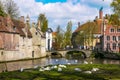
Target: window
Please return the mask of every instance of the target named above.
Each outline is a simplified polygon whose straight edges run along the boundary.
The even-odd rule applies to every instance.
[[[117,32],[120,32],[120,29],[117,29]]]
[[[35,34],[37,35],[37,31]]]
[[[16,29],[16,27],[14,25],[13,28],[14,32]]]
[[[3,55],[3,51],[2,50],[1,55]]]
[[[118,36],[118,41],[120,41],[120,36]]]
[[[110,43],[107,43],[107,49],[110,49]]]
[[[120,43],[118,43],[118,47],[120,47]]]
[[[107,40],[110,40],[110,36],[107,36]]]
[[[116,36],[113,36],[113,41],[116,41]]]
[[[114,32],[114,29],[112,27],[111,32]]]
[[[116,48],[116,43],[112,43],[114,44],[112,46],[115,51]]]

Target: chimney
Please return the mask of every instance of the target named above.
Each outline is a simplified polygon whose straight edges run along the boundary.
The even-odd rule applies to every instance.
[[[99,19],[102,19],[103,17],[103,7],[101,7],[99,11]]]
[[[29,15],[27,15],[26,19],[26,23],[27,21],[29,24],[30,19]]]
[[[21,16],[20,19],[21,22],[24,22],[25,21],[24,16]]]
[[[78,27],[80,27],[80,22],[78,22]]]

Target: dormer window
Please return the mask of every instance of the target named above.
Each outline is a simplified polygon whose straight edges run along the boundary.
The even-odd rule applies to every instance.
[[[16,27],[14,25],[13,28],[14,32],[16,29]]]
[[[111,32],[114,32],[114,30],[115,29],[111,28]]]

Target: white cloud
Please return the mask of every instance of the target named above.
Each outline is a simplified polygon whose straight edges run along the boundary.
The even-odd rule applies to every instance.
[[[30,16],[32,21],[36,21],[39,14],[40,13],[45,13],[45,14],[49,21],[49,26],[53,29],[55,30],[57,26],[57,25],[61,25],[61,28],[62,26],[64,30],[64,28],[67,24],[67,22],[71,20],[73,22],[73,26],[76,26],[78,22],[84,22],[88,20],[93,20],[98,14],[99,13],[98,8],[94,7],[89,7],[91,6],[87,4],[96,4],[100,5],[104,3],[105,6],[109,6],[107,5],[109,4],[111,0],[104,0],[104,2],[101,0],[80,0],[82,1],[78,0],[68,0],[67,2],[63,3],[58,2],[56,3],[52,3],[44,4],[40,2],[36,2],[33,0],[14,0],[17,4],[19,7],[21,14],[21,15],[26,16],[28,13]],[[107,13],[108,8],[105,8],[106,12],[104,13]],[[101,2],[103,3],[100,3]]]

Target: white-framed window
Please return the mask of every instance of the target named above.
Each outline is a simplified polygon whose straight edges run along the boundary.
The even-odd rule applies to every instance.
[[[120,47],[120,43],[118,43],[118,47]]]
[[[118,36],[118,41],[120,41],[120,36]]]
[[[113,41],[116,41],[116,36],[113,36]]]
[[[116,30],[118,31],[116,32],[120,32],[120,28]]]
[[[110,36],[106,36],[107,40],[110,40]]]
[[[117,49],[116,48],[116,43],[113,43],[112,46],[113,50]]]
[[[110,49],[110,43],[107,43],[107,49]]]
[[[113,32],[114,32],[114,28],[111,28],[110,31]]]

